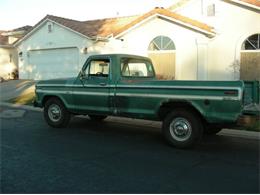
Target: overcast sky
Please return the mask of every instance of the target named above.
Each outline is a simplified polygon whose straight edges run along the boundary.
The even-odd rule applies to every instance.
[[[85,21],[86,20],[102,18],[121,16],[125,16],[139,14],[146,12],[152,9],[157,6],[160,7],[167,7],[175,3],[177,0],[0,0],[0,30],[9,30],[17,28],[22,26],[29,25],[33,26],[35,24],[48,14],[54,15],[62,17]]]

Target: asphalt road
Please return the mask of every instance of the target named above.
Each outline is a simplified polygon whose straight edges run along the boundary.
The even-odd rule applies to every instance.
[[[181,150],[173,148],[165,143],[160,133],[160,129],[156,128],[111,122],[95,123],[87,119],[74,118],[68,127],[63,129],[54,129],[47,126],[43,119],[41,112],[26,111],[25,115],[21,118],[1,119],[1,187],[1,193],[256,193],[260,192],[259,184],[260,180],[259,173],[259,145],[258,140],[240,138],[225,136],[205,137],[198,146],[191,150]]]

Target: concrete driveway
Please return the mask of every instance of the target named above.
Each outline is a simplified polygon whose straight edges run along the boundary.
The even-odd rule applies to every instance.
[[[0,102],[3,101],[4,101],[17,97],[21,95],[24,95],[34,91],[35,89],[35,81],[31,80],[9,80],[11,81],[7,81],[0,83]]]

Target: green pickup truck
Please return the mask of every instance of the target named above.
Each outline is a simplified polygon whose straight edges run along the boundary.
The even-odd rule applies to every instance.
[[[88,58],[77,77],[65,79],[60,79],[40,81],[36,84],[36,95],[35,106],[44,107],[44,117],[46,121],[50,126],[59,128],[65,126],[69,123],[71,115],[87,115],[92,119],[98,121],[105,119],[109,115],[151,120],[163,121],[162,130],[164,136],[169,143],[175,147],[184,148],[189,147],[196,143],[202,137],[203,133],[214,134],[218,132],[223,128],[234,124],[242,113],[244,92],[245,85],[243,81],[164,81],[156,79],[154,68],[150,59],[146,57],[122,54],[111,54],[107,55],[93,55]]]

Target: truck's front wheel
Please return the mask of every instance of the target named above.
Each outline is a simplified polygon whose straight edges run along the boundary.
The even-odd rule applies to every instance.
[[[70,113],[69,113],[64,105],[59,99],[55,98],[51,98],[45,103],[44,110],[44,117],[47,123],[51,126],[57,128],[66,127],[70,120]]]
[[[196,143],[201,137],[203,132],[203,127],[201,119],[200,119],[196,113],[190,110],[182,109],[176,109],[167,116],[163,122],[163,126],[162,128],[164,137],[165,137],[168,142],[169,143],[174,146],[180,148],[186,148],[190,147]]]

